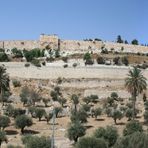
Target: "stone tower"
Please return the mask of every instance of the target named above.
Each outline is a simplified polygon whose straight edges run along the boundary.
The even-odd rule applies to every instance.
[[[55,50],[59,49],[59,45],[60,41],[57,35],[49,35],[41,34],[40,37],[39,42],[40,40],[40,45],[41,47],[39,48],[46,48],[46,47],[50,49],[57,49]]]

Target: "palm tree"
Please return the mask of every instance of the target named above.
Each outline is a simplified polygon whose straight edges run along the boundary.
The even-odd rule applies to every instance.
[[[141,70],[136,67],[133,67],[133,69],[129,71],[128,77],[125,79],[125,87],[127,88],[128,92],[130,92],[132,96],[133,102],[133,121],[135,118],[135,105],[137,96],[143,92],[143,90],[146,90],[147,85],[146,80],[147,80],[142,74]]]
[[[6,69],[3,64],[1,67],[0,65],[0,97],[1,101],[4,99],[2,99],[5,92],[8,91],[9,91],[9,80],[10,82],[8,74],[6,73]]]

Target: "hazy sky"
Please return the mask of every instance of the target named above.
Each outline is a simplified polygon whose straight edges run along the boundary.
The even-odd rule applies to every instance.
[[[96,38],[100,38],[106,40],[114,41],[119,33],[124,39],[130,41],[135,38],[139,40],[142,43],[148,43],[148,0],[0,0],[0,40],[15,39],[38,39],[41,33],[50,34],[58,34],[60,38],[65,39],[73,39]]]

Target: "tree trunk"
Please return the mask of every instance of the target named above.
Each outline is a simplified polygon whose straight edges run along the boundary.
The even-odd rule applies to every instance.
[[[24,132],[24,128],[25,127],[21,128],[21,132],[23,135]]]
[[[117,125],[116,119],[114,119],[114,123]]]
[[[133,120],[135,120],[135,111],[136,99],[136,90],[133,95]]]
[[[74,141],[76,144],[78,140],[78,136],[77,135],[74,139]]]

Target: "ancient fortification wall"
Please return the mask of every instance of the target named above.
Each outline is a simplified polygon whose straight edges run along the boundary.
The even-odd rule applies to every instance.
[[[81,41],[77,40],[79,41],[74,40],[76,41],[72,40],[61,40],[60,43],[60,50],[65,51],[78,51],[82,52],[91,51],[100,50],[103,44],[103,42],[97,41]]]
[[[109,50],[112,48],[116,49],[114,50],[117,51],[121,52],[121,49],[123,46],[123,51],[122,52],[126,52],[139,53],[137,52],[144,53],[148,53],[148,47],[144,46],[136,45],[126,44],[118,43],[108,42],[104,42],[105,48],[107,48]]]
[[[21,40],[19,41],[16,40],[12,41],[0,41],[0,48],[10,49],[17,48],[22,50],[24,49],[31,50],[29,49],[39,48],[40,46],[40,42],[36,40],[27,40],[29,41],[25,40]]]
[[[43,48],[56,49],[60,49],[61,51],[78,52],[83,52],[92,51],[97,52],[101,51],[101,47],[105,46],[104,47],[108,50],[111,50],[111,48],[114,48],[114,52],[115,51],[121,52],[121,49],[123,46],[123,50],[122,52],[127,52],[138,53],[136,52],[144,53],[148,53],[148,47],[138,45],[122,44],[110,42],[94,41],[89,41],[71,40],[60,40],[58,36],[56,35],[49,35],[41,34],[39,40],[20,40],[4,41],[0,41],[0,48],[10,49],[17,48],[22,50],[25,49],[29,50],[31,49],[38,48],[45,49]]]

